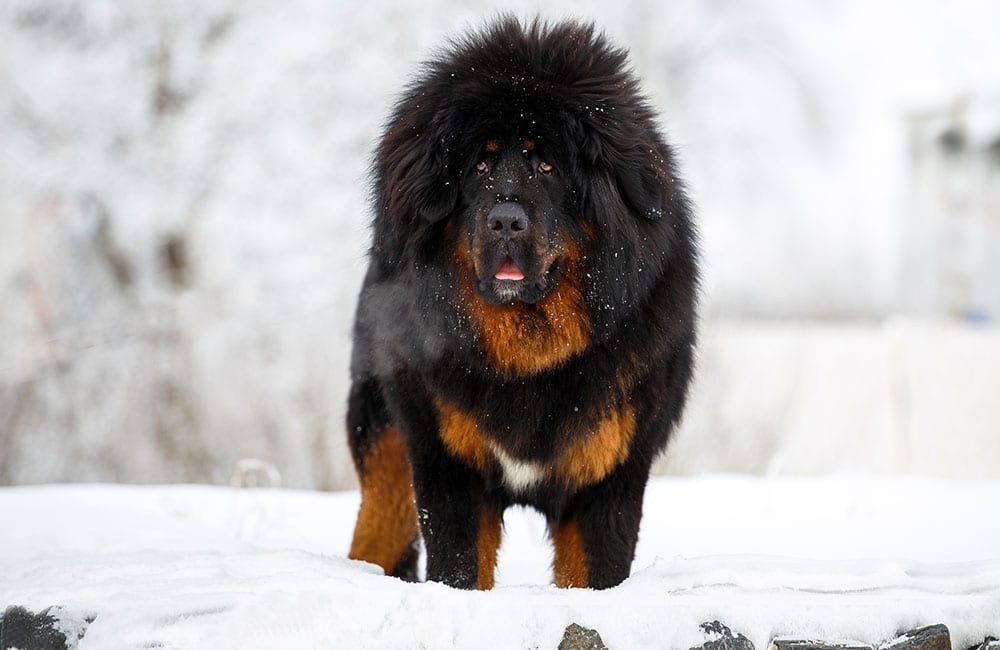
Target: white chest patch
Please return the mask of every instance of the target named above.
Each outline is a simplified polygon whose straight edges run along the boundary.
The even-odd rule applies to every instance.
[[[502,450],[494,446],[492,449],[501,467],[506,485],[514,492],[522,492],[540,482],[546,476],[546,468],[543,464],[514,460]]]

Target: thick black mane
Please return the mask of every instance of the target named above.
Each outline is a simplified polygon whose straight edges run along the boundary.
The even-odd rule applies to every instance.
[[[588,258],[588,274],[602,276],[587,301],[608,330],[620,322],[623,314],[646,300],[659,275],[669,266],[693,290],[696,283],[695,237],[688,200],[676,173],[673,153],[659,135],[655,118],[629,66],[626,51],[614,45],[590,23],[562,22],[551,25],[538,20],[526,26],[509,17],[456,40],[430,60],[396,105],[374,158],[372,259],[384,275],[401,266],[432,264],[441,240],[444,221],[461,210],[460,173],[470,166],[470,145],[494,133],[528,130],[542,134],[559,152],[573,191],[564,211],[570,217],[582,216],[599,228],[607,254]]]

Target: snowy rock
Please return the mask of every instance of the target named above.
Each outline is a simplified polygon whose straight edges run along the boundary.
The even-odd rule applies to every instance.
[[[945,625],[939,624],[921,628],[907,632],[879,646],[877,650],[951,650],[951,644],[949,630]],[[872,646],[851,641],[828,641],[777,639],[772,642],[771,650],[872,650]]]
[[[910,631],[896,638],[881,646],[880,650],[952,650],[949,629],[944,624],[938,624]]]
[[[565,630],[563,638],[558,647],[558,650],[608,650],[599,633],[595,630],[584,627],[575,623],[571,623]]]
[[[968,650],[1000,650],[1000,639],[991,636],[987,638],[979,645],[970,647]]]
[[[35,614],[21,606],[9,606],[0,617],[0,649],[15,648],[38,650],[64,650],[76,648],[89,620],[77,625],[75,621],[64,616],[61,608],[51,607]]]
[[[774,639],[769,650],[873,650],[872,646],[852,641],[845,641],[827,642],[812,640],[784,639]]]
[[[700,627],[707,637],[706,642],[699,646],[690,650],[755,650],[751,641],[743,635],[738,633],[734,636],[731,629],[717,621],[710,622],[701,624]]]

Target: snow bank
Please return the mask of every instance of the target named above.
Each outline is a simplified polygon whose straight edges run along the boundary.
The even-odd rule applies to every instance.
[[[460,592],[437,584],[406,584],[380,575],[377,567],[345,560],[358,494],[189,487],[69,486],[1,489],[0,506],[7,525],[0,542],[0,607],[16,604],[35,610],[58,604],[69,622],[95,616],[79,648],[172,647],[420,648],[427,647],[555,648],[570,621],[597,629],[610,648],[689,648],[703,640],[697,624],[718,618],[762,648],[775,636],[847,638],[876,644],[923,623],[948,624],[955,647],[964,648],[1000,631],[1000,558],[996,551],[1000,483],[850,478],[768,480],[720,476],[695,479],[659,479],[651,484],[632,578],[609,591],[559,590],[548,585],[548,551],[541,519],[521,510],[508,511],[497,588],[487,593]]]

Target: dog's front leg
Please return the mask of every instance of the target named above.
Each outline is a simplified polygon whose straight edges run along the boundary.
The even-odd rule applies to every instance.
[[[411,438],[410,451],[419,524],[427,552],[427,579],[466,589],[490,589],[493,585],[496,560],[501,534],[502,510],[487,498],[483,481],[476,471],[450,455],[436,435],[422,435]]]

